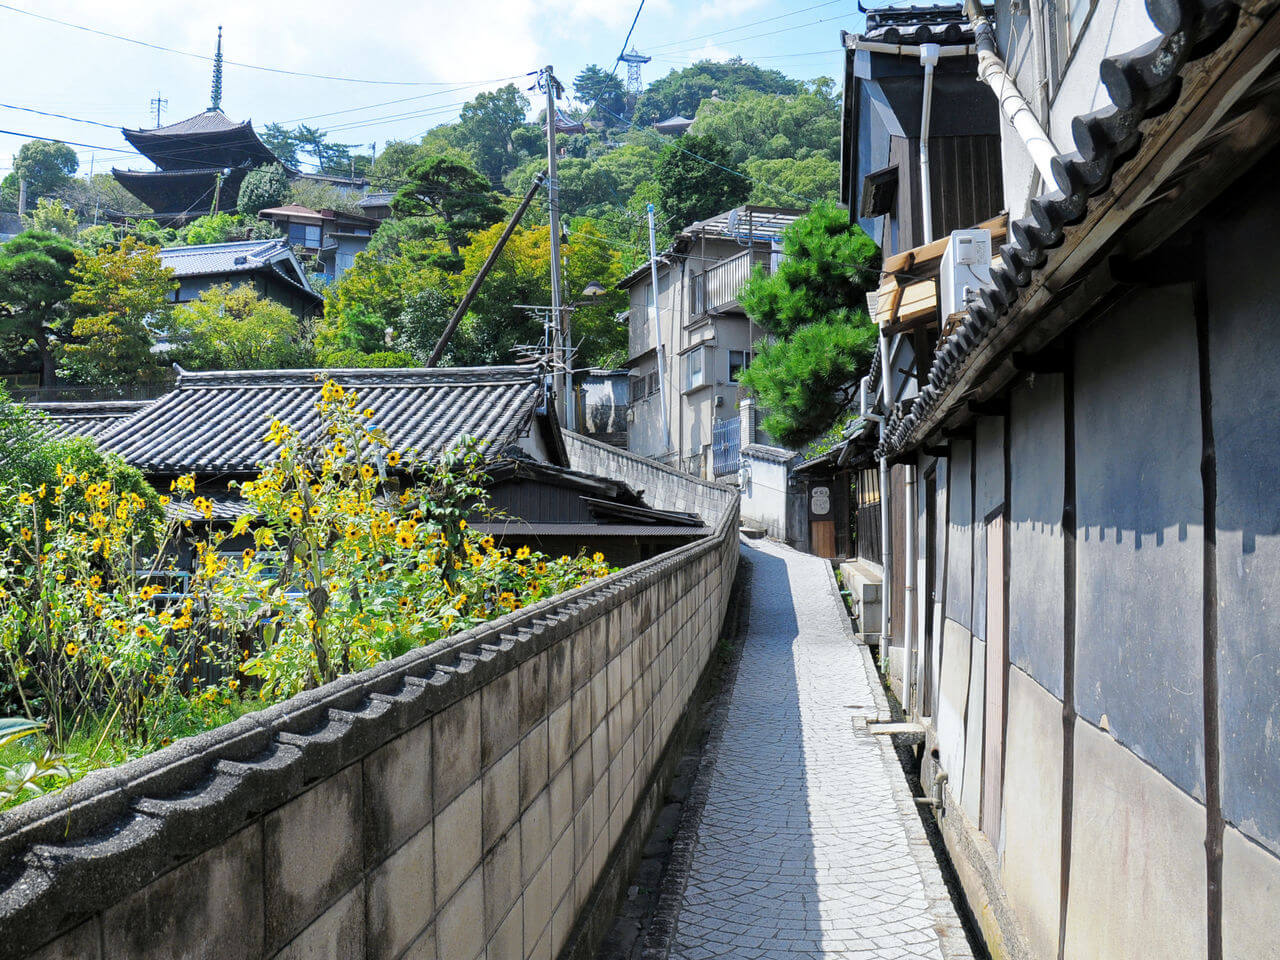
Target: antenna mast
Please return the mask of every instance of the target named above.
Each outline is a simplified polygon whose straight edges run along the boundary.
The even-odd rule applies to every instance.
[[[618,61],[627,64],[628,70],[626,86],[626,94],[628,110],[634,109],[635,103],[642,91],[641,70],[642,65],[651,61],[651,57],[640,54],[633,45],[631,50],[619,56]]]
[[[161,125],[161,118],[163,109],[167,107],[168,101],[161,96],[161,92],[157,91],[157,97],[150,100],[150,106],[155,115],[155,124],[158,129]]]

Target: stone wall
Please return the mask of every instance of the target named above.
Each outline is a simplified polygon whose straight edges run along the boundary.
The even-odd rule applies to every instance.
[[[551,959],[563,948],[712,654],[737,564],[736,498],[724,488],[696,481],[583,438],[568,438],[574,464],[641,485],[661,507],[698,510],[716,528],[713,535],[440,644],[351,676],[119,768],[90,775],[61,793],[23,805],[0,822],[0,958],[298,958],[311,957]]]

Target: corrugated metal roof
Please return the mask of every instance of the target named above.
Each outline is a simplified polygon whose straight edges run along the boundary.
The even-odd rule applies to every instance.
[[[96,438],[110,429],[149,406],[154,401],[145,400],[141,401],[61,402],[29,404],[30,408],[45,414],[40,423],[48,436],[60,439],[66,437],[87,437]]]
[[[318,400],[321,380],[329,378],[358,393],[361,404],[376,411],[371,423],[383,429],[395,449],[429,458],[466,436],[499,446],[516,440],[529,426],[541,396],[540,373],[523,367],[436,369],[252,371],[180,374],[174,391],[100,437],[99,443],[148,473],[248,473],[273,455],[275,448],[262,441],[271,419],[279,419],[307,435],[319,431]]]

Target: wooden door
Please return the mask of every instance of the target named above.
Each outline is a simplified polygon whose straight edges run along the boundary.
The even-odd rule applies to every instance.
[[[1007,644],[1005,614],[1004,518],[1002,512],[996,512],[986,519],[987,561],[985,691],[983,786],[980,827],[994,845],[998,845],[1002,799],[1003,752],[1005,727],[1005,682],[1007,658]]]

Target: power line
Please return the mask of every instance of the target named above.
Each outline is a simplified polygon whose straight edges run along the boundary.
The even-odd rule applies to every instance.
[[[184,56],[212,63],[215,57],[170,47],[33,12],[0,2],[0,8],[14,13],[88,33],[160,51]],[[447,86],[457,81],[410,81],[376,80],[310,73],[223,59],[225,64],[269,73],[311,79],[369,85],[398,86]]]
[[[731,42],[736,44],[757,39],[761,39],[828,22],[842,18],[833,16],[818,19],[762,33],[744,37],[733,38]],[[696,47],[689,47],[682,50],[665,50],[664,53],[670,55],[695,52],[704,48]]]
[[[408,102],[420,100],[487,85],[491,83],[522,79],[537,72],[533,71],[528,73],[469,83],[430,93],[379,102],[362,106],[284,120],[276,122],[281,124],[298,123],[310,120],[350,113]]]
[[[4,103],[0,103],[0,108],[18,111],[90,125],[118,131],[120,129],[118,125],[95,121],[37,109]]]
[[[826,0],[811,6],[804,7],[778,15],[747,22],[736,26],[654,45],[650,45],[648,49],[659,50],[689,42],[718,36],[765,23],[772,22],[837,3],[843,0]]]

